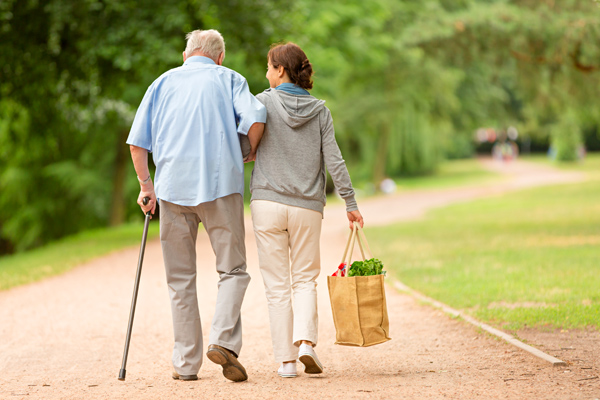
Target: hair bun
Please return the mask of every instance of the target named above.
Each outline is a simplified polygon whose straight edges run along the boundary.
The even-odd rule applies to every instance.
[[[313,74],[312,66],[308,58],[302,49],[294,43],[289,42],[284,44],[276,44],[271,47],[267,57],[272,66],[276,68],[282,65],[290,78],[291,82],[307,90],[312,89],[313,85],[311,77]]]

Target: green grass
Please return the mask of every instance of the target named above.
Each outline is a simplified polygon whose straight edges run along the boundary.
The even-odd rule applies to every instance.
[[[600,171],[600,153],[588,153],[583,160],[574,162],[559,162],[551,160],[545,155],[538,154],[521,157],[522,160],[539,163],[565,170],[581,171],[582,172],[591,173],[593,177],[600,178],[600,176],[596,173]]]
[[[434,174],[419,176],[407,176],[393,179],[397,186],[395,191],[402,192],[416,190],[432,190],[453,187],[461,187],[482,184],[488,184],[507,179],[507,178],[499,174],[485,169],[477,159],[452,160],[445,161],[441,163]],[[371,182],[364,182],[352,180],[359,200],[364,197],[376,194],[376,186]],[[351,177],[360,176],[361,172],[350,168]],[[332,196],[333,201],[336,196]],[[330,200],[328,197],[328,204]]]
[[[0,290],[5,290],[20,285],[29,283],[62,273],[80,264],[95,258],[126,247],[140,245],[143,231],[143,223],[121,225],[120,227],[94,230],[81,233],[30,251],[0,258]],[[158,223],[150,222],[148,238],[152,239],[158,235]]]
[[[413,177],[407,177],[395,180],[399,190],[424,189],[434,189],[488,183],[502,179],[506,179],[498,174],[484,169],[477,159],[466,159],[462,160],[455,160],[443,162],[434,175]]]
[[[516,329],[526,326],[545,326],[566,328],[591,326],[600,327],[600,186],[595,179],[582,183],[540,188],[452,206],[430,212],[424,220],[367,230],[374,250],[390,272],[411,287],[456,308],[465,310],[480,319],[510,329]]]

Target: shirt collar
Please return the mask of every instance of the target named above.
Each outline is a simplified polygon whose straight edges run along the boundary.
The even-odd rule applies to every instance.
[[[203,56],[191,56],[186,59],[186,60],[183,65],[187,65],[191,63],[199,63],[216,65],[216,63],[211,59],[207,57]]]
[[[310,95],[310,93],[306,90],[292,83],[288,83],[286,82],[279,85],[274,89],[278,90],[281,90],[291,94],[298,95]]]

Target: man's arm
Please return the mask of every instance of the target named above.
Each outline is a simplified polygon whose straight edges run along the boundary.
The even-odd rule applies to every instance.
[[[264,127],[254,127],[258,123],[265,124],[267,115],[265,106],[250,92],[246,80],[240,75],[236,73],[233,80],[233,105],[236,118],[238,122],[237,130],[239,134],[248,135],[253,127],[255,131],[259,131],[256,146],[260,140]]]
[[[243,160],[246,162],[255,161],[256,157],[256,152],[259,144],[264,132],[264,128],[265,124],[263,123],[254,123],[248,131],[248,138],[250,143],[251,149],[250,154]]]
[[[140,182],[140,193],[137,202],[144,213],[151,211],[151,215],[155,213],[156,203],[156,197],[148,166],[148,151],[145,149],[134,145],[130,145],[130,152],[136,173]],[[142,201],[144,197],[150,197],[150,202],[145,206]]]

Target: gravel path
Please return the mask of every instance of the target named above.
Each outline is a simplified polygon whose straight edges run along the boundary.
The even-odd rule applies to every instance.
[[[327,206],[322,235],[322,275],[319,279],[320,341],[317,351],[326,368],[322,376],[299,375],[297,379],[281,379],[276,374],[277,364],[273,362],[266,305],[250,221],[247,225],[248,268],[253,277],[243,306],[244,346],[240,358],[251,378],[245,383],[232,383],[223,378],[220,368],[205,359],[197,382],[174,381],[170,378],[172,335],[170,312],[159,241],[154,239],[147,247],[125,383],[117,380],[121,359],[138,249],[130,248],[95,260],[60,276],[0,293],[0,399],[176,399],[199,398],[223,399],[240,398],[289,399],[312,398],[369,399],[480,399],[591,399],[600,397],[599,364],[594,344],[600,336],[594,331],[568,333],[569,337],[583,335],[573,360],[565,359],[563,354],[554,354],[571,363],[567,368],[557,368],[442,313],[388,287],[387,291],[392,341],[369,348],[353,348],[333,345],[335,334],[330,310],[325,278],[339,263],[348,230],[343,207]],[[418,191],[360,201],[361,210],[368,225],[383,224],[419,217],[430,208],[536,185],[572,181],[582,177],[519,161],[502,169],[509,176],[496,184],[458,189]],[[198,280],[201,313],[206,339],[216,297],[217,275],[214,271],[214,257],[205,234],[200,234],[198,242]],[[530,344],[569,347],[551,342],[559,336],[532,331]],[[494,163],[486,162],[490,168],[498,168]]]

